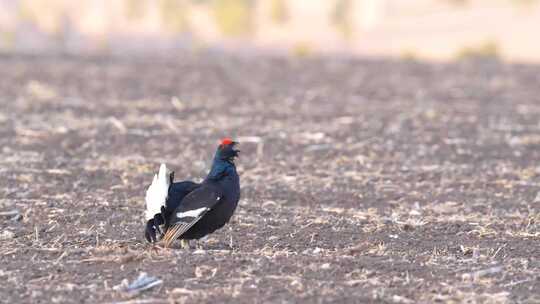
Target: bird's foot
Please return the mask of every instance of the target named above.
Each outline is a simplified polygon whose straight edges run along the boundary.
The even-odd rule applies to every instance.
[[[180,242],[180,247],[183,249],[191,249],[189,240],[181,239]]]

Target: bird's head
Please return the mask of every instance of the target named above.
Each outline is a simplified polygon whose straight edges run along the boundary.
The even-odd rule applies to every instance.
[[[229,138],[223,138],[218,148],[216,153],[216,157],[223,160],[230,161],[232,162],[237,157],[240,151],[234,149],[237,144],[238,143]]]

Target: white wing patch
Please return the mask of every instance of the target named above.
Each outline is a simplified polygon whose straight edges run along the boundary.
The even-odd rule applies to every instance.
[[[177,215],[178,218],[191,217],[197,217],[201,214],[209,209],[208,207],[201,207],[201,208],[190,210],[182,212],[178,212]]]
[[[153,218],[157,214],[161,212],[161,207],[165,205],[168,194],[168,192],[170,181],[167,175],[167,169],[165,164],[161,164],[158,175],[154,175],[152,183],[149,187],[146,192],[146,209],[145,214],[146,220]]]

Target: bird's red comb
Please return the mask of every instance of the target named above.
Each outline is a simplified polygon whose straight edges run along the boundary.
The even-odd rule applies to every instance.
[[[232,139],[227,137],[228,138],[223,138],[221,142],[221,145],[229,145],[233,143]]]

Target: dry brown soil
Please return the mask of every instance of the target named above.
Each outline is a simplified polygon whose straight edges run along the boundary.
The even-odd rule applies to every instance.
[[[283,58],[266,55],[231,55],[209,52],[179,54],[166,58],[98,58],[0,55],[0,303],[105,303],[125,300],[129,303],[461,303],[536,303],[540,302],[540,66],[512,65],[489,60],[473,60],[441,64],[408,61],[366,60],[337,57],[313,58]],[[166,162],[180,178],[203,178],[220,137],[228,135],[242,140],[238,169],[241,175],[242,199],[231,224],[199,244],[203,249],[153,248],[143,241],[144,192],[160,162]],[[162,285],[133,297],[112,289],[125,279],[134,280],[141,271],[164,280]]]

